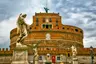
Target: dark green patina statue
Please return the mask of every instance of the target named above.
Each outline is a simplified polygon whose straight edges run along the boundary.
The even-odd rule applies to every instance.
[[[46,12],[47,14],[49,9],[46,7],[44,7],[44,8]]]

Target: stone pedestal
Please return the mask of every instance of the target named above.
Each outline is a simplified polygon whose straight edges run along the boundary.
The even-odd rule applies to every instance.
[[[29,64],[28,61],[28,57],[27,46],[18,46],[14,49],[13,54],[12,63],[10,64]]]
[[[73,64],[78,64],[78,59],[77,58],[73,58]]]

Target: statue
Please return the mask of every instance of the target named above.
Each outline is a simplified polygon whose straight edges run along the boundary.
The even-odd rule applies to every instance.
[[[33,60],[33,64],[38,64],[39,58],[38,51],[37,50],[37,46],[39,43],[35,44],[33,46],[34,55]]]
[[[46,7],[44,7],[44,8],[46,12],[47,14],[49,9]]]
[[[76,57],[77,53],[77,50],[75,46],[70,47],[72,48],[72,53],[73,57]]]
[[[25,39],[25,36],[26,38],[28,34],[28,30],[29,28],[27,24],[26,24],[24,19],[25,19],[27,15],[25,14],[23,14],[21,13],[18,18],[17,23],[17,34],[19,34],[19,36],[17,40],[16,46],[17,44],[17,46],[22,44],[24,39]]]

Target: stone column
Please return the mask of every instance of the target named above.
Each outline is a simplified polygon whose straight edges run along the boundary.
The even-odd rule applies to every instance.
[[[27,46],[24,46],[20,47],[16,47],[13,52],[13,54],[12,63],[10,64],[29,64],[28,61],[28,55]]]

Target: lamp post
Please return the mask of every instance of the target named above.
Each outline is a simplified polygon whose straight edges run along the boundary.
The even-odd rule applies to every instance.
[[[91,64],[93,64],[94,55],[93,51],[93,47],[91,45],[90,48],[90,52],[91,60]]]

